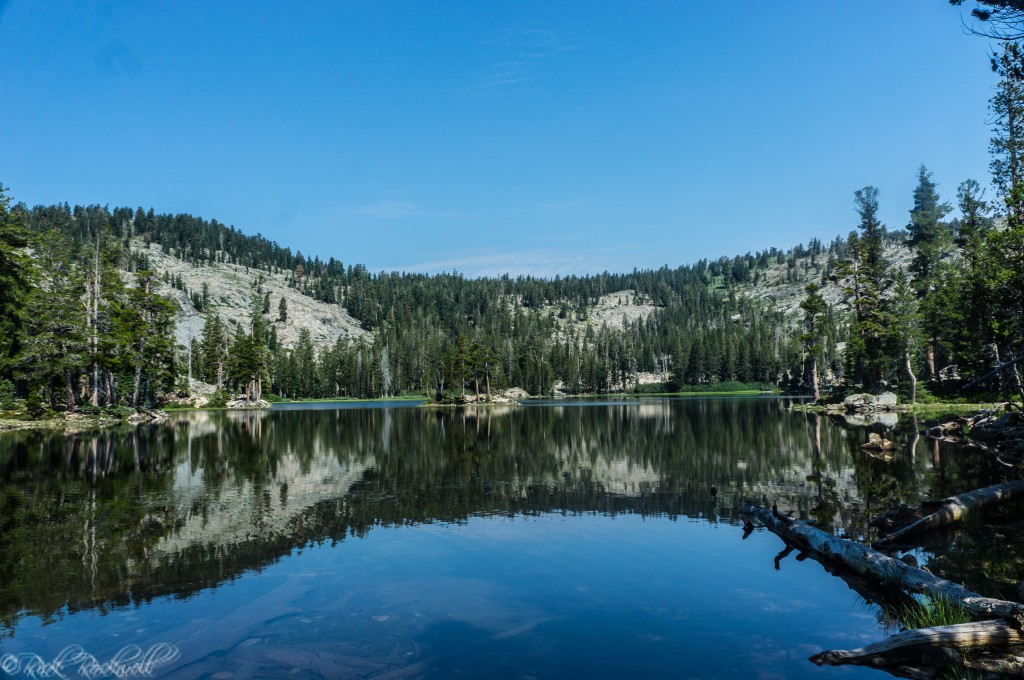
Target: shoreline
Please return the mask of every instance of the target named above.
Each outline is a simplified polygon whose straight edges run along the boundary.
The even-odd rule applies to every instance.
[[[812,402],[791,404],[790,410],[811,413],[818,413],[841,416],[842,415],[880,413],[913,414],[958,414],[970,413],[984,410],[1001,409],[1005,407],[1006,402],[975,402],[971,403],[951,402],[920,403],[912,404],[897,404],[893,406],[866,411],[848,411],[842,403],[832,404],[816,404]]]
[[[30,430],[61,432],[70,434],[95,431],[123,426],[130,427],[164,421],[170,414],[183,412],[269,410],[278,404],[354,403],[409,402],[424,400],[415,408],[440,409],[513,407],[534,401],[568,401],[594,399],[629,401],[647,398],[752,397],[773,397],[801,399],[806,395],[787,395],[777,391],[748,390],[664,393],[617,393],[539,396],[532,396],[519,400],[502,397],[498,400],[461,403],[437,403],[423,397],[406,395],[386,398],[329,398],[273,401],[269,407],[245,408],[170,405],[157,410],[144,410],[128,416],[64,414],[38,419],[26,419],[16,412],[0,413],[0,433]],[[901,404],[875,409],[872,413],[889,413],[909,415],[958,416],[989,410],[1003,410],[1006,402],[934,402],[936,403]],[[817,404],[808,401],[788,405],[791,411],[841,416],[850,414],[842,404]]]
[[[0,434],[28,430],[46,430],[71,434],[109,429],[120,426],[131,427],[148,424],[163,422],[167,416],[166,412],[158,409],[141,411],[131,415],[119,417],[100,414],[96,415],[70,414],[61,414],[55,417],[28,420],[8,417],[0,417]]]

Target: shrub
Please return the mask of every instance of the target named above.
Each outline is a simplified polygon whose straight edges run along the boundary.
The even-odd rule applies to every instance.
[[[635,386],[634,393],[639,394],[658,394],[670,391],[667,383],[648,383],[646,384],[639,384]]]
[[[37,418],[41,416],[45,411],[40,390],[36,389],[30,389],[26,399],[26,408],[28,412],[32,417]]]
[[[115,406],[109,406],[103,409],[104,416],[106,415],[117,418],[126,418],[136,414],[138,412],[134,408],[124,405],[117,405]]]
[[[0,409],[5,410],[13,409],[16,407],[15,396],[15,391],[13,383],[9,380],[3,379],[5,380],[0,380]]]

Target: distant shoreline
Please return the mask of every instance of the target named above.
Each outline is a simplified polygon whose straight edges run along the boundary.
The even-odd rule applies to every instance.
[[[77,414],[71,418],[62,416],[33,419],[0,416],[0,433],[28,430],[46,430],[72,434],[161,422],[172,413],[200,411],[243,411],[248,409],[232,409],[224,407],[196,407],[176,405],[127,417],[117,417],[102,414],[96,415]],[[627,401],[648,398],[698,397],[744,397],[767,396],[802,398],[807,395],[788,395],[778,391],[754,390],[642,393],[621,392],[547,396],[531,396],[517,401],[566,401],[600,399]],[[367,403],[423,401],[419,408],[452,408],[509,406],[507,402],[436,403],[421,395],[403,395],[384,398],[328,398],[289,400],[275,400],[269,408],[252,410],[272,410],[273,405],[332,403]],[[919,414],[937,415],[970,413],[1000,407],[1001,403],[962,403],[936,402],[932,403],[900,404],[893,409],[893,413],[912,415]],[[790,405],[792,411],[844,415],[834,409],[828,409],[823,405],[806,402]]]

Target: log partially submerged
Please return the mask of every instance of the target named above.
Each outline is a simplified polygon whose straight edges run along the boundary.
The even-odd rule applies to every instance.
[[[767,508],[745,503],[742,512],[757,520],[789,545],[809,553],[820,561],[832,563],[843,567],[879,585],[896,588],[908,593],[926,595],[933,599],[942,599],[959,604],[976,620],[998,619],[1006,621],[1013,627],[1018,629],[1024,626],[1024,604],[985,597],[972,591],[854,541],[837,537],[808,524],[780,514],[775,508]]]
[[[818,665],[836,665],[899,666],[920,664],[923,657],[938,648],[954,648],[960,653],[969,653],[1024,645],[1024,634],[999,619],[982,621],[904,631],[896,634],[885,640],[852,650],[830,650],[811,656],[809,660]]]
[[[988,672],[1024,675],[1024,604],[985,597],[854,541],[842,539],[809,524],[780,514],[775,507],[767,508],[745,503],[742,510],[745,515],[758,521],[782,539],[787,546],[813,558],[871,601],[871,583],[876,589],[897,591],[903,598],[910,594],[924,594],[934,600],[943,599],[961,606],[976,620],[968,623],[905,631],[880,642],[855,650],[830,650],[812,656],[809,660],[818,665],[856,665],[869,666],[905,678],[936,678],[943,667],[960,666]],[[752,524],[747,520],[745,535],[752,531]]]
[[[1018,480],[979,489],[939,501],[939,509],[878,540],[875,545],[891,544],[910,535],[959,523],[972,514],[976,514],[986,508],[1008,501],[1024,498],[1024,481]]]

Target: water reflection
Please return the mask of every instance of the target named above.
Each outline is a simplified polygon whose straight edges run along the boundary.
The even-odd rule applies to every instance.
[[[984,455],[961,451],[951,456],[949,446],[918,439],[912,420],[885,431],[900,449],[890,461],[870,456],[859,448],[868,435],[844,422],[787,410],[785,400],[654,400],[482,410],[366,409],[186,413],[162,425],[67,437],[42,433],[13,433],[0,436],[0,615],[8,631],[27,613],[48,619],[87,608],[106,609],[169,595],[183,597],[262,568],[310,544],[334,544],[366,535],[373,527],[465,522],[474,515],[531,516],[547,513],[634,514],[736,524],[743,499],[764,499],[818,521],[833,531],[863,538],[870,517],[898,502],[958,492],[994,480],[999,472]]]

